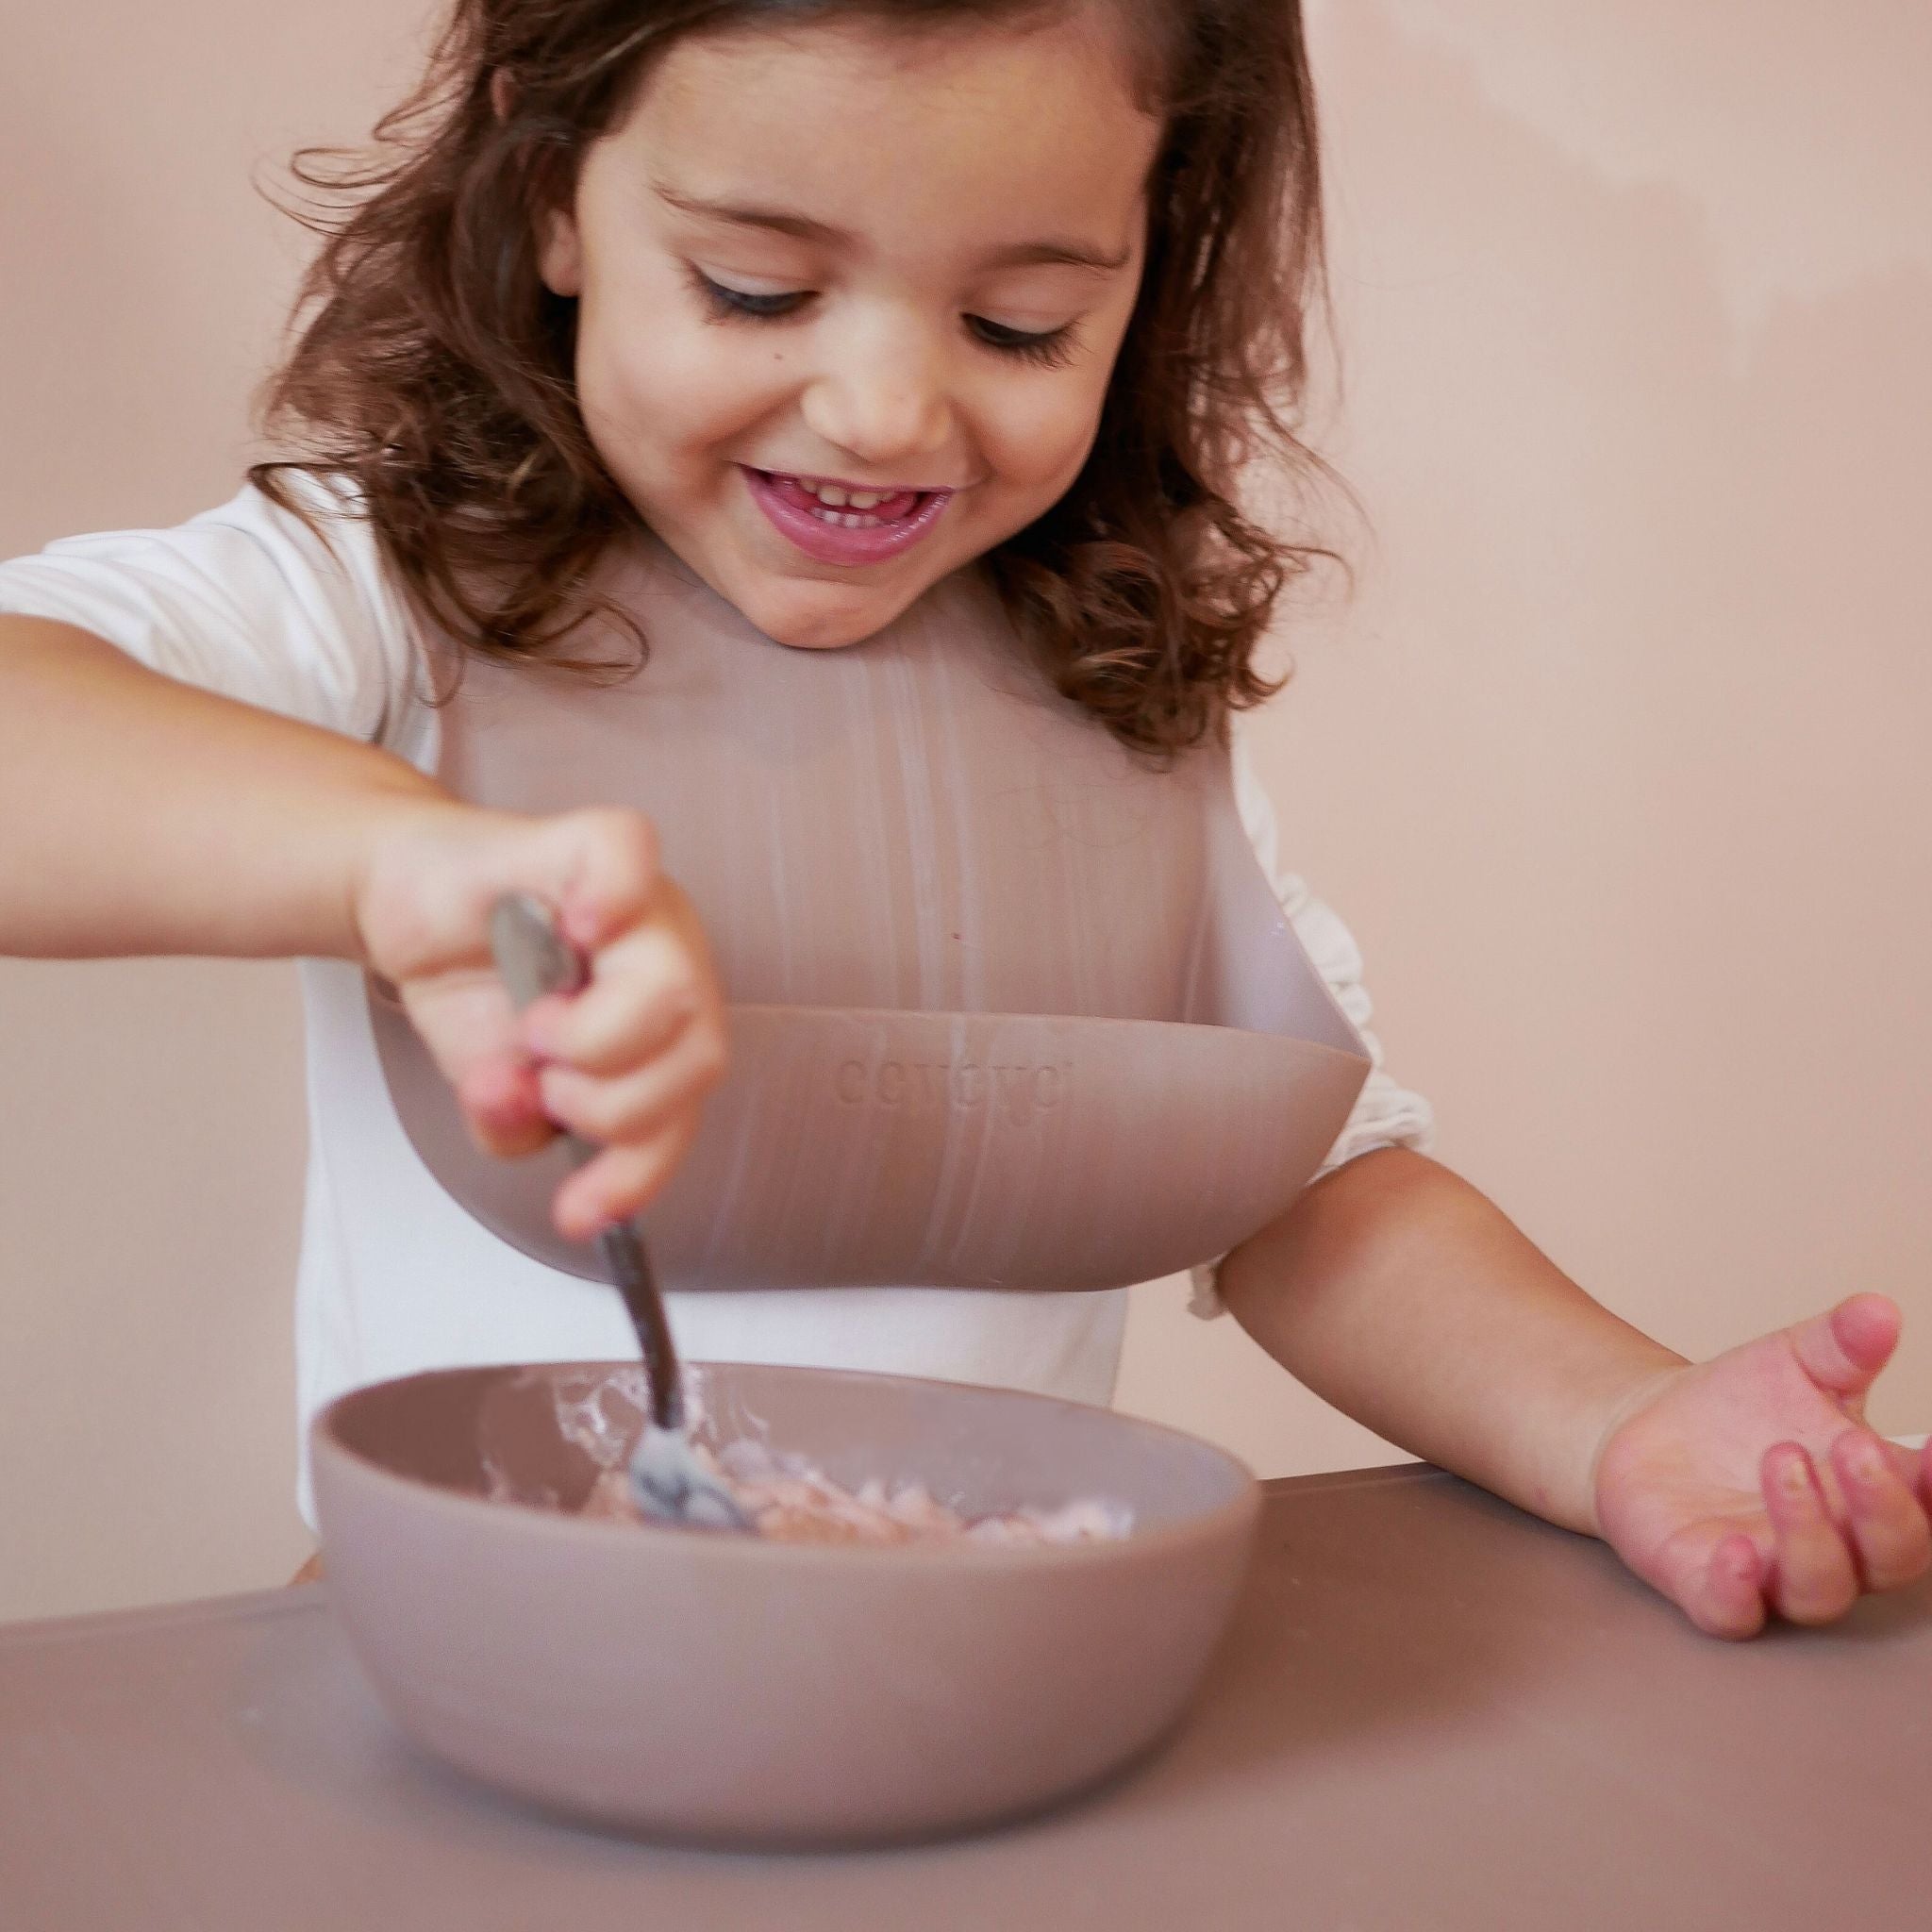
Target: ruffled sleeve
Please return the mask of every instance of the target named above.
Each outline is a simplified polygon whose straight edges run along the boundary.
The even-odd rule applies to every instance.
[[[58,540],[38,554],[0,562],[0,612],[57,620],[94,633],[149,668],[176,680],[418,758],[425,726],[434,717],[423,701],[414,627],[379,558],[375,537],[350,485],[287,471],[287,487],[307,515],[285,508],[250,484],[228,503],[174,527],[104,532]]]

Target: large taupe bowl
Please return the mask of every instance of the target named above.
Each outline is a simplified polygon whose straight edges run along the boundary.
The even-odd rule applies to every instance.
[[[1179,1717],[1228,1618],[1250,1551],[1259,1501],[1252,1477],[1227,1455],[1178,1433],[1078,1404],[980,1388],[837,1372],[702,1364],[697,1386],[714,1443],[755,1433],[853,1486],[871,1476],[916,1480],[971,1514],[1102,1497],[1132,1509],[1133,1532],[1123,1540],[1024,1550],[983,1545],[800,1546],[713,1532],[589,1521],[570,1514],[603,1467],[620,1465],[638,1424],[639,1371],[607,1363],[446,1371],[375,1385],[336,1401],[314,1424],[314,1478],[329,1591],[354,1647],[395,1722],[426,1750],[481,1779],[557,1810],[652,1835],[765,1845],[874,1841],[952,1831],[1026,1812],[1093,1783],[1158,1740]]]

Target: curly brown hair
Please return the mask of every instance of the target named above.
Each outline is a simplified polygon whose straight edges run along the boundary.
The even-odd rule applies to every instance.
[[[300,333],[261,399],[265,428],[294,431],[293,455],[252,466],[250,479],[292,511],[282,471],[344,475],[357,489],[386,556],[419,606],[464,648],[488,655],[568,658],[564,641],[588,615],[611,608],[592,589],[592,566],[640,518],[596,455],[575,404],[575,303],[546,289],[537,262],[537,211],[567,200],[585,149],[621,122],[651,63],[681,35],[866,13],[912,29],[1041,14],[1056,0],[454,0],[419,89],[378,124],[366,150],[302,149],[291,173],[323,201],[287,210],[325,237],[295,305]],[[1307,377],[1304,325],[1321,287],[1321,218],[1314,107],[1297,0],[1110,0],[1132,18],[1147,97],[1166,126],[1149,181],[1146,267],[1088,461],[1064,497],[985,560],[1008,611],[1057,686],[1136,750],[1170,757],[1277,689],[1254,661],[1279,591],[1327,550],[1280,536],[1243,514],[1235,492],[1245,465],[1268,455],[1303,475],[1322,467],[1295,432]],[[497,73],[514,77],[508,102],[491,99]]]

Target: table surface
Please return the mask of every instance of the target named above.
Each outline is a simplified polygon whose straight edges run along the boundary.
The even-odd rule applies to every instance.
[[[1861,1607],[1830,1633],[1780,1630],[1743,1647],[1702,1639],[1593,1543],[1544,1526],[1451,1477],[1410,1467],[1271,1484],[1257,1558],[1237,1622],[1187,1725],[1159,1754],[1098,1793],[1029,1824],[917,1849],[759,1857],[651,1845],[578,1829],[516,1808],[419,1757],[387,1724],[343,1644],[319,1587],[0,1630],[0,1924],[9,1932],[228,1932],[408,1925],[415,1932],[658,1927],[853,1932],[855,1928],[1131,1928],[1587,1932],[1911,1926],[1932,1923],[1932,1583]]]

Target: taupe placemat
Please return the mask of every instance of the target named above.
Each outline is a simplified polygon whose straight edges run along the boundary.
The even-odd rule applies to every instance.
[[[1190,1724],[1159,1756],[1097,1795],[1032,1824],[918,1850],[764,1858],[646,1846],[527,1815],[423,1761],[387,1726],[314,1589],[0,1631],[0,1924],[8,1932],[289,1932],[310,1927],[588,1932],[645,1927],[855,1932],[855,1928],[1124,1928],[1626,1932],[1917,1927],[1932,1912],[1932,1583],[1866,1606],[1832,1633],[1780,1632],[1740,1648],[1701,1639],[1602,1552],[1433,1472],[1400,1469],[1274,1484],[1258,1563],[1237,1626]]]

